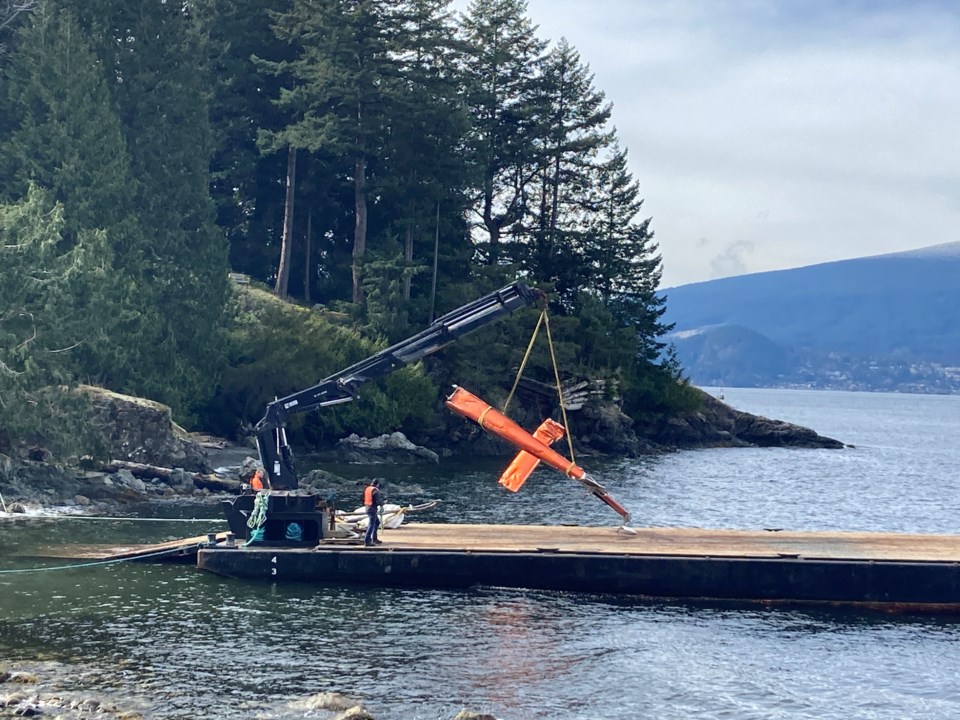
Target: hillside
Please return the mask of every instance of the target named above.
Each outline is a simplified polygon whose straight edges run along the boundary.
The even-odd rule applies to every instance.
[[[666,289],[668,321],[676,324],[671,338],[692,381],[700,385],[793,386],[924,392],[960,392],[960,241],[906,252],[822,264],[795,269],[732,277]]]

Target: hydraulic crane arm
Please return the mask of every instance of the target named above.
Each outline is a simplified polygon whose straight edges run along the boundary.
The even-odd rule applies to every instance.
[[[285,422],[289,415],[351,401],[356,395],[360,386],[428,356],[467,334],[516,310],[533,304],[543,297],[542,293],[521,283],[514,283],[465,305],[439,318],[423,331],[335,374],[306,389],[276,400],[269,404],[255,430],[260,458],[273,489],[285,490],[296,489],[298,485],[292,454],[286,437]]]

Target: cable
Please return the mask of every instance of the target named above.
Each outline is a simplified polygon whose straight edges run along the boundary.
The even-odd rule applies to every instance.
[[[117,558],[106,560],[57,566],[49,566],[29,568],[0,570],[0,575],[11,574],[22,574],[29,573],[83,568],[132,561],[173,554],[183,549],[183,547],[178,547],[144,555],[129,557]],[[197,548],[203,547],[203,543],[198,543]]]

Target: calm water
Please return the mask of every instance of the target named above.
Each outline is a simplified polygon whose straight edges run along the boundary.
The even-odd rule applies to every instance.
[[[459,592],[389,590],[266,584],[223,580],[186,567],[119,565],[0,576],[0,656],[44,671],[62,693],[92,692],[156,718],[299,718],[328,716],[299,709],[297,702],[319,691],[338,691],[363,700],[379,719],[450,718],[465,706],[511,720],[577,718],[950,719],[960,718],[960,618],[902,618],[876,614],[647,603],[604,595],[587,596],[490,588]],[[857,447],[840,451],[762,449],[683,452],[653,460],[584,464],[636,515],[637,525],[868,530],[959,533],[960,397],[724,389],[726,401],[739,409],[804,424]],[[536,474],[516,496],[499,489],[493,465],[473,468],[397,469],[385,473],[390,501],[445,500],[429,521],[613,524],[614,514],[557,474]],[[153,541],[206,530],[201,524],[29,520],[0,524],[0,569],[35,567],[43,547],[74,538],[81,542]],[[152,507],[157,514],[213,518],[213,507]]]

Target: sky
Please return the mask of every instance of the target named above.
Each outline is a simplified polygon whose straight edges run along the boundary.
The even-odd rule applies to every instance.
[[[722,277],[901,251],[960,240],[960,1],[831,0],[528,0],[528,15],[542,38],[553,41],[565,37],[578,51],[613,106],[613,122],[629,157],[664,262],[663,288]],[[454,9],[465,10],[467,2],[455,1]]]

